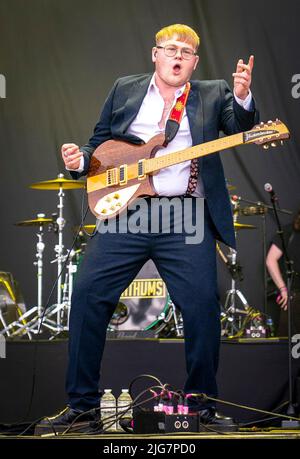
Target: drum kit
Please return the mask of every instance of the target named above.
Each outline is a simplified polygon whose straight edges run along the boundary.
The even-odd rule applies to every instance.
[[[41,328],[47,328],[54,336],[68,329],[70,307],[74,275],[77,269],[77,264],[73,262],[76,254],[75,250],[64,252],[63,232],[66,222],[64,216],[64,205],[65,191],[73,189],[81,189],[85,187],[85,182],[81,181],[65,179],[63,174],[59,174],[55,179],[32,184],[29,188],[40,190],[52,190],[58,192],[57,219],[46,218],[45,214],[39,213],[35,219],[21,221],[15,224],[20,227],[26,227],[30,226],[37,228],[36,260],[34,263],[37,268],[37,305],[28,310],[16,320],[9,324],[4,323],[0,334],[9,336],[10,337],[27,335],[29,339],[32,339],[32,335],[40,333]],[[55,304],[45,308],[43,304],[43,285],[44,269],[43,256],[45,245],[43,239],[45,226],[53,226],[58,235],[58,242],[55,246],[55,261],[57,264],[57,296]],[[66,274],[64,275],[64,263],[68,263],[66,267]]]
[[[2,316],[2,327],[0,334],[8,337],[21,336],[26,336],[30,339],[42,330],[50,331],[50,340],[69,329],[69,318],[74,280],[79,263],[83,256],[86,243],[85,235],[92,235],[96,229],[96,225],[85,225],[81,227],[76,227],[80,248],[68,250],[64,248],[64,231],[66,224],[64,216],[64,199],[66,190],[80,189],[85,188],[85,181],[65,179],[62,173],[54,179],[40,182],[30,185],[31,189],[56,191],[58,200],[57,209],[57,214],[51,214],[56,217],[46,218],[46,214],[38,213],[35,219],[21,221],[15,224],[20,227],[32,227],[37,229],[36,234],[37,238],[35,258],[34,264],[37,270],[37,305],[19,315],[13,322],[7,323]],[[130,286],[122,294],[108,328],[108,332],[113,336],[123,336],[132,331],[144,333],[151,332],[153,336],[162,337],[183,337],[183,324],[181,315],[172,301],[163,282],[158,273],[153,262],[149,259]],[[237,259],[237,251],[231,248],[226,256],[217,243],[216,249],[219,255],[228,268],[231,278],[231,287],[226,293],[226,299],[221,313],[222,335],[231,337],[241,332],[244,325],[253,311],[242,292],[236,286],[236,282],[242,279],[242,268]],[[54,246],[55,258],[53,262],[57,263],[56,296],[55,304],[44,306],[43,292],[44,263],[43,258],[45,246],[44,239],[45,226],[54,229],[58,236],[58,243]],[[248,202],[252,206],[244,207],[240,206],[243,198],[232,196],[234,228],[236,235],[242,230],[252,230],[258,228],[253,225],[237,222],[239,216],[266,215],[269,206],[259,203]],[[228,185],[229,191],[235,187]]]

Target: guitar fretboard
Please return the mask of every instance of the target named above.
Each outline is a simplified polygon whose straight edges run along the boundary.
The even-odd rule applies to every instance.
[[[191,147],[184,150],[171,153],[158,157],[151,158],[146,161],[145,168],[145,173],[149,173],[157,171],[163,168],[171,166],[189,160],[191,160],[197,157],[201,157],[219,151],[233,147],[243,144],[243,133],[239,133],[233,135],[224,137],[213,141],[207,142],[204,144]]]

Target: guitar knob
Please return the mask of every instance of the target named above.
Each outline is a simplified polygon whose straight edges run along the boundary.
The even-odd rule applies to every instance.
[[[111,202],[112,198],[109,196],[107,196],[106,201],[107,202]]]
[[[120,197],[121,196],[117,193],[115,193],[113,197],[115,198],[113,199],[119,199]]]
[[[106,214],[107,213],[107,209],[103,208],[105,209],[102,209],[100,213],[102,214]]]

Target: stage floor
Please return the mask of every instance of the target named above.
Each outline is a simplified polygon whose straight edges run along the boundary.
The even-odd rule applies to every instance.
[[[63,436],[54,436],[56,435],[42,437],[38,436],[29,436],[25,437],[0,435],[0,440],[16,440],[22,440],[21,444],[23,453],[26,451],[26,442],[31,447],[42,446],[40,442],[46,443],[48,452],[54,447],[60,447],[61,441],[68,440],[68,445],[71,440],[76,440],[75,446],[80,448],[80,440],[84,441],[85,452],[87,452],[87,448],[90,444],[95,448],[98,443],[99,451],[103,452],[104,448],[120,448],[120,445],[138,445],[142,450],[147,452],[145,445],[149,448],[155,448],[154,445],[166,445],[181,443],[185,442],[187,446],[192,443],[198,444],[202,441],[231,440],[238,441],[242,440],[244,445],[244,441],[259,440],[296,440],[300,439],[300,430],[294,430],[278,429],[276,430],[249,432],[243,432],[229,433],[231,432],[215,433],[210,432],[204,433],[166,434],[157,435],[129,434],[99,434],[95,435],[73,434],[67,434]]]
[[[64,381],[67,362],[67,339],[50,341],[44,340],[33,342],[23,340],[6,342],[6,358],[0,359],[0,423],[8,424],[32,421],[38,418],[51,415],[62,408],[66,403],[64,388]],[[272,411],[288,400],[288,346],[286,340],[269,339],[265,340],[243,340],[239,342],[223,341],[221,345],[220,363],[218,372],[219,398],[225,401],[262,410]],[[183,389],[185,376],[184,342],[180,339],[130,339],[108,339],[102,365],[100,389],[111,388],[117,397],[123,388],[127,388],[132,380],[142,374],[151,374],[157,377],[164,383],[168,383],[178,389]],[[224,414],[232,416],[242,423],[250,423],[261,419],[263,414],[243,408],[219,403],[219,407]],[[299,392],[300,359],[293,359],[293,369],[298,400]],[[136,393],[151,385],[151,381],[143,380],[135,387]]]

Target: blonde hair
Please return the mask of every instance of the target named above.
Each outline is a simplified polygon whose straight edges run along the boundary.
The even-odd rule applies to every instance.
[[[186,42],[192,45],[196,51],[200,43],[200,38],[194,30],[190,27],[186,25],[180,24],[172,24],[174,25],[167,26],[158,31],[155,37],[156,41],[156,45],[158,45],[162,42],[170,39],[175,38],[180,41]]]

